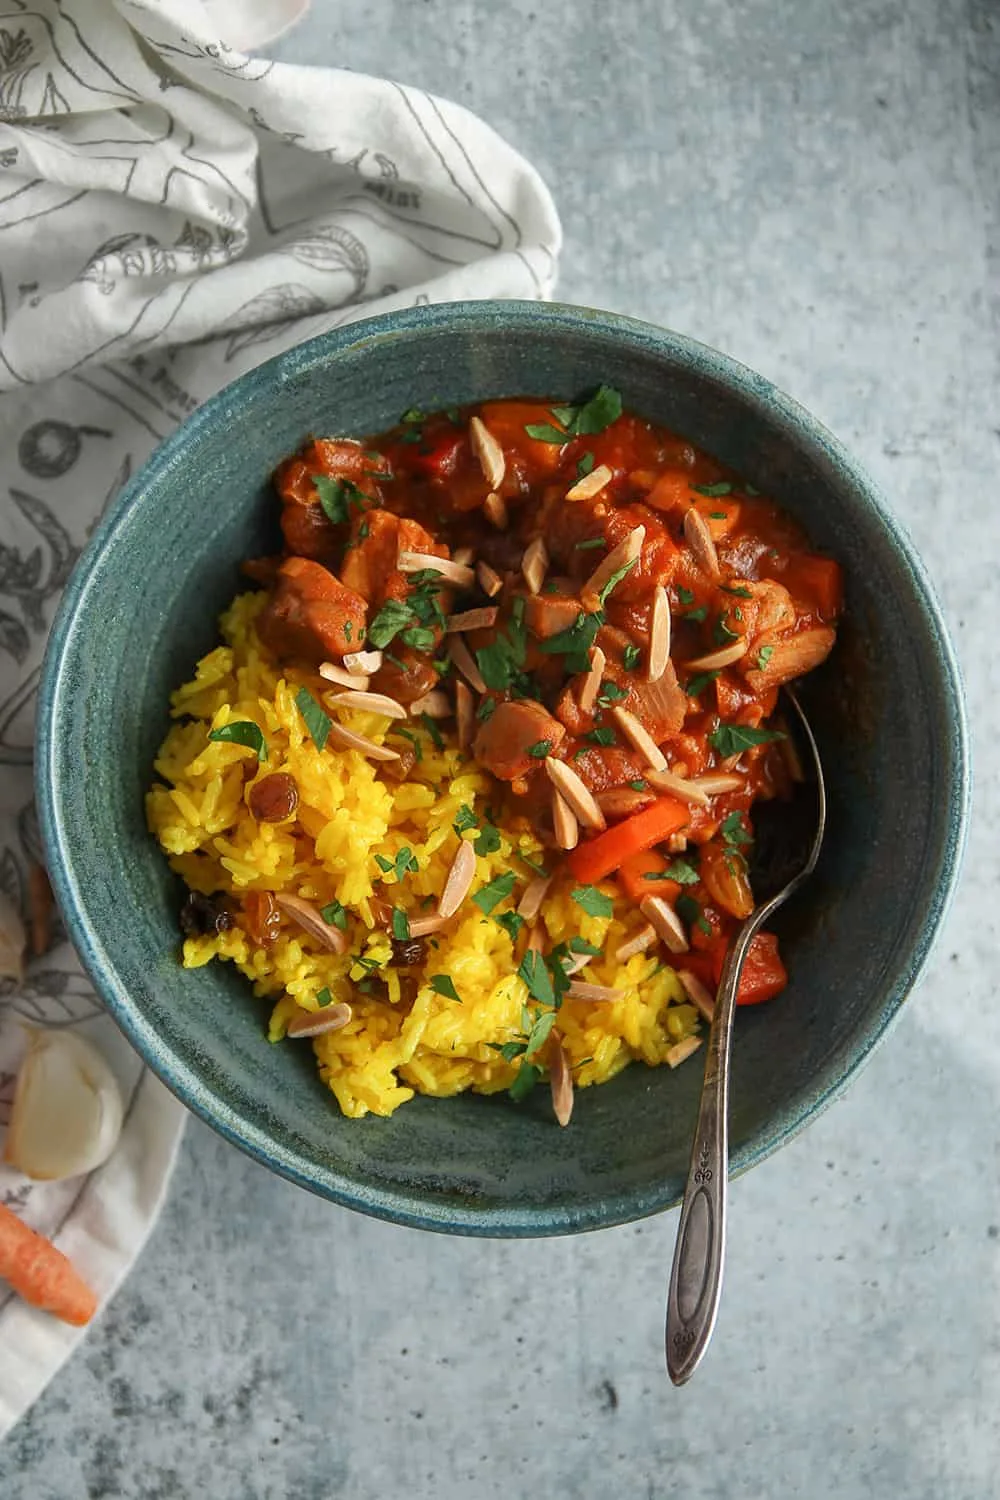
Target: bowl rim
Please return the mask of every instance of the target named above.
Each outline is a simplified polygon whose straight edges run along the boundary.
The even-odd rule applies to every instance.
[[[62,689],[64,651],[86,601],[94,568],[107,542],[124,523],[138,497],[178,460],[192,434],[235,408],[247,386],[264,384],[273,389],[368,343],[464,328],[503,328],[532,337],[586,331],[730,388],[752,409],[795,429],[795,442],[833,466],[860,497],[903,562],[935,648],[939,691],[948,711],[951,730],[940,773],[946,823],[936,881],[914,943],[893,967],[894,981],[885,991],[883,1003],[828,1060],[813,1092],[775,1115],[769,1125],[732,1154],[730,1175],[738,1176],[771,1155],[840,1097],[898,1018],[905,1000],[921,976],[950,905],[959,876],[968,827],[971,790],[968,730],[961,675],[945,621],[926,567],[874,481],[835,436],[799,403],[741,362],[684,334],[623,315],[571,304],[505,300],[425,304],[365,318],[328,330],[261,363],[212,395],[154,450],[95,526],[61,598],[46,647],[39,690],[35,782],[40,825],[52,885],[72,943],[108,1012],[145,1062],[182,1103],[235,1146],[290,1181],[336,1203],[397,1224],[461,1235],[524,1238],[584,1231],[630,1222],[675,1206],[680,1196],[663,1185],[569,1204],[474,1208],[415,1189],[374,1187],[309,1161],[233,1111],[169,1048],[133,1004],[96,934],[89,931],[77,898],[78,885],[63,834],[59,777],[55,769],[56,725],[66,702]]]

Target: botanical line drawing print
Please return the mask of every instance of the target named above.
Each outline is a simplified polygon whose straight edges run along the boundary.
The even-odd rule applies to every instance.
[[[319,296],[300,284],[286,283],[266,289],[249,300],[217,329],[218,334],[231,334],[224,354],[227,363],[244,350],[257,344],[268,342],[290,331],[299,319],[324,311],[327,305]]]
[[[48,545],[49,565],[47,576],[42,579],[43,549],[35,548],[26,559],[17,548],[0,542],[0,595],[8,595],[20,606],[25,624],[38,633],[44,633],[46,628],[42,606],[61,592],[80,554],[80,550],[47,504],[25,492],[10,486],[9,495],[23,515]]]
[[[30,765],[33,758],[32,742],[35,713],[34,701],[37,694],[40,678],[40,667],[36,667],[14,690],[0,706],[0,764],[17,765]]]
[[[34,44],[27,32],[22,28],[14,33],[0,26],[0,114],[12,118],[24,116],[25,108],[22,102],[25,86],[37,64],[30,60],[34,51]]]
[[[101,1015],[104,1011],[91,986],[82,974],[58,969],[48,969],[29,973],[18,991],[11,995],[0,997],[0,1008],[5,1007],[30,1024],[56,1029],[77,1025]]]
[[[36,479],[54,479],[67,472],[80,458],[83,436],[98,436],[109,439],[113,436],[110,430],[86,425],[75,426],[60,420],[48,419],[35,423],[24,431],[18,443],[18,457],[22,468]]]

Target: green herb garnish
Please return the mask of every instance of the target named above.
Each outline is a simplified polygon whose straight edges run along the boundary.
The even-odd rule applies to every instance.
[[[627,690],[610,680],[606,680],[603,684],[597,700],[598,704],[604,707],[609,707],[628,696]]]
[[[351,504],[363,509],[369,502],[369,497],[349,480],[314,474],[312,478],[324,513],[333,524],[340,524],[349,520]]]
[[[680,917],[690,926],[697,926],[702,933],[707,936],[712,936],[712,927],[705,917],[701,907],[694,897],[687,893],[683,893],[676,899],[675,909]]]
[[[726,622],[725,616],[721,615],[716,621],[713,630],[713,641],[721,647],[731,643],[739,638],[738,632],[733,631]]]
[[[546,758],[552,750],[552,742],[549,740],[539,740],[527,748],[527,754],[530,758],[541,760]]]
[[[726,758],[736,755],[749,748],[785,738],[783,732],[745,726],[721,724],[718,728],[710,733],[708,737],[710,743],[721,757]]]
[[[730,494],[734,486],[729,482],[721,481],[712,484],[692,486],[695,491],[703,496],[711,498],[719,498]]]
[[[616,738],[614,729],[609,726],[599,726],[584,735],[584,739],[596,745],[603,746],[609,746],[615,743]]]
[[[548,879],[548,872],[543,865],[533,860],[519,851],[516,851],[516,856],[520,862],[539,876]]]
[[[607,547],[607,540],[603,537],[595,537],[579,542],[575,544],[575,550],[589,550]]]
[[[462,804],[456,814],[452,827],[459,836],[464,832],[477,827],[478,821],[476,815],[470,806]]]
[[[420,721],[432,740],[436,748],[440,750],[444,748],[444,741],[438,726],[432,718],[426,713],[420,714]]]
[[[689,696],[697,697],[703,690],[707,686],[719,676],[719,669],[698,673],[688,681],[685,690]]]
[[[529,949],[522,959],[517,972],[528,988],[529,995],[540,1003],[554,1007],[555,999],[551,975],[542,953],[534,949]]]
[[[257,724],[251,721],[236,721],[209,732],[208,739],[215,742],[232,743],[251,749],[255,752],[259,763],[267,762],[268,756],[267,747],[263,733]]]
[[[721,591],[742,598],[752,598],[753,596],[750,590],[742,586],[734,586],[720,585]]]
[[[679,858],[672,861],[661,875],[646,877],[668,879],[682,885],[688,885],[697,884],[700,875],[688,859]]]
[[[495,921],[506,930],[512,942],[515,942],[525,923],[525,919],[515,911],[509,911],[494,917]]]
[[[316,995],[316,1001],[319,1008],[327,1008],[333,1001],[333,996],[329,988],[324,986]]]
[[[631,781],[628,784],[630,788],[636,791],[641,792],[648,790],[649,784],[643,779],[639,778]]]
[[[677,590],[678,600],[683,605],[689,605],[693,603],[694,599],[694,592],[683,586],[678,586]]]
[[[589,652],[604,621],[603,612],[599,611],[589,614],[581,612],[572,626],[552,636],[537,642],[537,649],[546,654],[564,654],[566,670],[571,673],[587,672],[590,666]]]
[[[310,692],[305,688],[301,688],[296,695],[296,704],[308,731],[318,750],[323,751],[333,723]]]
[[[576,469],[577,477],[582,478],[591,473],[595,465],[595,457],[593,453],[588,451],[581,456],[577,462]]]
[[[773,645],[764,645],[759,650],[755,662],[757,670],[764,670],[773,655],[774,649]]]
[[[495,711],[497,706],[496,700],[490,697],[484,697],[480,703],[476,711],[476,718],[479,722],[484,723],[490,719]]]
[[[744,826],[742,813],[735,809],[722,822],[720,831],[725,842],[732,846],[743,846],[751,844],[753,840],[751,835]]]
[[[500,902],[511,895],[515,882],[515,874],[509,871],[496,877],[473,895],[472,899],[484,915],[489,915]]]
[[[593,886],[582,886],[572,889],[571,898],[588,914],[594,917],[611,917],[613,912],[613,902],[611,898]]]
[[[629,644],[624,648],[623,655],[623,663],[626,670],[631,671],[637,667],[641,658],[641,648],[634,644]]]
[[[637,564],[639,558],[633,558],[627,562],[613,573],[601,589],[599,595],[600,604],[603,606],[617,585]]]
[[[544,1075],[544,1070],[532,1062],[523,1062],[508,1091],[510,1099],[515,1102],[522,1102],[530,1093]]]
[[[347,910],[339,900],[335,899],[320,909],[321,918],[329,925],[333,925],[345,932],[347,927]]]
[[[443,974],[436,974],[430,977],[430,983],[433,991],[437,994],[461,1004],[461,999],[450,976]]]
[[[399,908],[394,908],[392,912],[392,928],[393,936],[397,941],[404,942],[409,941],[411,937],[409,919],[406,912]]]
[[[483,826],[474,842],[474,852],[480,856],[486,856],[497,851],[501,846],[501,837],[497,828],[487,821]]]
[[[692,622],[699,623],[704,621],[707,617],[707,606],[701,605],[696,608],[685,611],[683,618]]]

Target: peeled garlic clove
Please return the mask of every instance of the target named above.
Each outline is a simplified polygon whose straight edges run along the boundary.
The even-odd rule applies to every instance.
[[[32,1031],[28,1050],[19,1072],[4,1153],[4,1161],[35,1180],[58,1180],[89,1173],[108,1159],[119,1139],[124,1112],[118,1083],[103,1056],[90,1042],[70,1031]]]
[[[26,932],[20,912],[3,892],[0,892],[0,980],[13,978],[18,985],[24,979],[24,956],[26,945]]]

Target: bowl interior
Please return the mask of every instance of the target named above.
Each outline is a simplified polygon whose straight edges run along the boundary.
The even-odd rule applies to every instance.
[[[738,1014],[730,1127],[735,1171],[747,1167],[782,1141],[839,1088],[884,1029],[915,977],[953,881],[965,794],[961,705],[949,650],[920,568],[865,480],[830,436],[762,378],[685,339],[607,315],[526,304],[468,304],[413,312],[327,334],[249,374],[208,403],[156,453],[101,526],[64,600],[50,646],[41,706],[40,805],[58,896],[84,960],[116,1019],[169,1086],[227,1136],[288,1176],[341,1202],[406,1222],[470,1233],[536,1234],[614,1223],[668,1206],[682,1191],[701,1069],[695,1061],[674,1073],[635,1065],[610,1084],[580,1094],[570,1130],[556,1129],[543,1099],[517,1107],[504,1098],[416,1099],[389,1120],[346,1121],[316,1077],[310,1049],[268,1045],[264,1032],[267,1007],[227,965],[186,972],[177,963],[179,886],[144,826],[143,799],[155,751],[166,729],[168,695],[216,640],[216,617],[238,589],[240,559],[273,547],[275,513],[268,475],[310,433],[368,433],[389,427],[403,410],[519,394],[567,397],[603,380],[621,388],[627,406],[687,435],[800,517],[816,544],[842,560],[847,576],[847,619],[834,657],[803,693],[818,732],[830,787],[829,835],[817,876],[780,921],[792,983],[779,1000]]]

